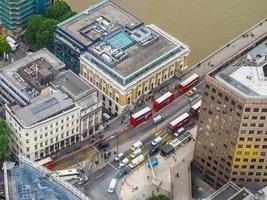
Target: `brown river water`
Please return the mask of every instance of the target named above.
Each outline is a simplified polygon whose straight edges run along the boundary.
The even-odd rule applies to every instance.
[[[264,18],[267,17],[267,0],[115,0],[115,2],[131,12],[141,19],[147,24],[153,23],[189,46],[191,50],[190,60],[189,64],[193,64],[199,61],[214,51]],[[64,0],[70,4],[73,10],[80,11],[99,1],[93,0]]]

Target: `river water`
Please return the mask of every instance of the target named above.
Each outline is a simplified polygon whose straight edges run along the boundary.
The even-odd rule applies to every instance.
[[[193,64],[207,56],[215,50],[217,49],[267,16],[267,0],[114,0],[119,4],[134,14],[141,19],[147,24],[153,23],[183,42],[191,48],[191,52],[189,64]],[[85,9],[94,3],[99,2],[95,0],[64,0],[70,4],[73,10],[80,11]]]

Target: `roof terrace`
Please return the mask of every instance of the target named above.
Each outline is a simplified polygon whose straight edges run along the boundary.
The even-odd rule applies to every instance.
[[[239,93],[239,94],[248,98],[252,98],[267,97],[267,38],[259,43],[254,47],[246,52],[236,59],[232,60],[230,64],[223,66],[216,70],[214,75],[215,79],[222,83],[228,87]]]
[[[105,0],[97,4],[90,7],[84,11],[76,15],[70,19],[58,25],[57,30],[63,37],[71,38],[71,40],[75,40],[75,42],[79,45],[86,47],[88,46],[101,37],[109,34],[123,27],[127,28],[127,29],[131,30],[143,24],[143,22],[130,13],[111,1]]]

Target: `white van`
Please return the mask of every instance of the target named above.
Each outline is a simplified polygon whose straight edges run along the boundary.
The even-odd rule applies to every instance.
[[[140,155],[134,159],[133,159],[129,165],[129,168],[133,169],[135,167],[139,164],[144,161],[144,157],[142,154]]]
[[[183,127],[179,129],[174,133],[175,138],[176,137],[177,137],[181,135],[181,134],[185,132],[185,129]]]
[[[142,142],[140,141],[135,142],[132,146],[131,144],[131,150],[134,151],[137,149],[142,147]]]
[[[164,120],[164,118],[160,115],[159,115],[153,118],[153,124],[155,124],[155,125],[160,123],[160,122]]]
[[[108,188],[108,192],[111,193],[113,193],[115,188],[116,188],[117,180],[113,178],[112,178]]]
[[[130,158],[134,158],[142,153],[142,150],[139,148],[137,149],[136,150],[132,152],[130,156],[132,157]]]

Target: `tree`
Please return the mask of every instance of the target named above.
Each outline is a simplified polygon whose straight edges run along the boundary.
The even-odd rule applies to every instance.
[[[0,159],[5,160],[9,160],[11,155],[10,141],[10,137],[11,131],[8,125],[5,120],[1,119],[0,120]]]
[[[36,39],[36,34],[38,31],[40,26],[43,22],[46,19],[43,16],[39,15],[33,15],[28,22],[27,25],[25,33],[25,38],[27,42],[31,47],[35,49]]]
[[[170,200],[170,198],[162,194],[158,195],[153,195],[147,198],[146,200]]]
[[[78,13],[74,11],[70,11],[66,13],[59,18],[58,21],[61,22],[66,20],[77,14]]]
[[[1,34],[0,37],[0,55],[2,55],[5,51],[5,53],[9,53],[11,51],[11,47],[10,46],[3,36]]]
[[[60,0],[61,1],[56,1],[53,5],[49,6],[45,13],[44,12],[44,17],[52,19],[59,20],[59,18],[70,11],[71,11],[71,7],[65,2]]]
[[[62,1],[56,1],[56,3],[48,8],[44,15],[35,15],[31,17],[27,24],[25,34],[25,38],[27,42],[33,50],[37,50],[45,47],[52,51],[53,49],[53,45],[54,31],[57,24],[71,17],[76,14],[76,12],[72,11],[70,7],[66,2]]]

